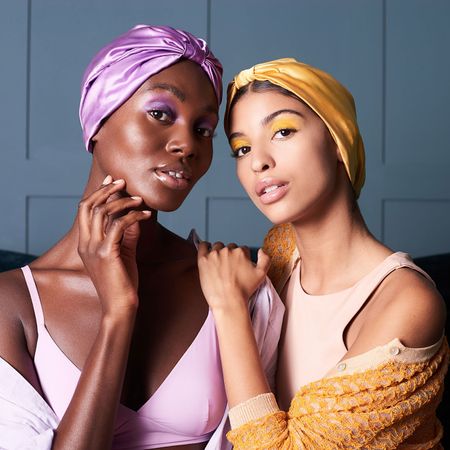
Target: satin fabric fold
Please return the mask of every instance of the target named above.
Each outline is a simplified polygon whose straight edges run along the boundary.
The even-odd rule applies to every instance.
[[[212,83],[219,105],[222,97],[222,65],[209,49],[205,41],[187,32],[166,26],[159,26],[137,25],[111,42],[96,54],[85,71],[82,82],[79,115],[86,149],[91,152],[93,148],[91,140],[106,119],[128,99],[151,76],[183,59],[190,60],[200,65]]]
[[[291,58],[284,58],[259,64],[238,73],[230,83],[228,89],[227,107],[225,117],[225,130],[229,132],[230,106],[239,89],[255,81],[268,81],[291,92],[308,105],[325,123],[340,152],[342,159],[356,195],[359,195],[365,179],[365,158],[363,141],[358,128],[354,99],[348,90],[332,76],[325,72]]]

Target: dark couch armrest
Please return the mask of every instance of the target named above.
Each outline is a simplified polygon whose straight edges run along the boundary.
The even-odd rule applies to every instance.
[[[1,272],[21,267],[33,261],[37,257],[34,255],[17,252],[2,250],[0,250],[0,272]]]

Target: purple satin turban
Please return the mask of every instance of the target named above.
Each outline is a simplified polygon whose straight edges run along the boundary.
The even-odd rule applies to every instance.
[[[205,41],[194,36],[190,33],[165,26],[138,25],[116,39],[97,53],[87,68],[83,76],[81,97],[79,113],[86,149],[92,153],[92,138],[97,132],[104,120],[125,102],[148,78],[182,59],[188,59],[200,65],[209,78],[214,88],[219,104],[222,97],[222,66],[209,49]]]

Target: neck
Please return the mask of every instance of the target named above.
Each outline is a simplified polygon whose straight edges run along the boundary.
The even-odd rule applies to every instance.
[[[154,262],[162,262],[170,260],[186,258],[194,254],[190,244],[165,228],[158,223],[157,218],[157,211],[153,210],[151,218],[139,223],[140,229],[140,234],[136,257],[138,264],[151,264]],[[73,270],[84,272],[84,266],[78,254],[79,231],[76,218],[71,228],[65,236],[54,246],[50,250],[40,257],[40,264],[45,267],[57,267],[62,269]],[[97,166],[94,160],[89,176],[88,180],[81,198],[86,198],[94,192],[99,189],[106,175]]]
[[[325,202],[321,209],[317,211],[313,218],[299,220],[293,224],[296,233],[297,245],[301,259],[301,281],[304,290],[312,294],[321,294],[339,291],[353,285],[373,268],[391,252],[374,238],[369,231],[362,217],[352,192],[345,192],[333,196],[333,200]]]

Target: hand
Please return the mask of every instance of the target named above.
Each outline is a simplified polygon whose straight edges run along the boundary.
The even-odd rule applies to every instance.
[[[198,265],[202,290],[207,301],[213,310],[225,310],[244,307],[247,311],[248,300],[265,278],[270,265],[270,258],[260,249],[258,253],[257,265],[253,264],[250,258],[250,253],[247,247],[238,247],[235,243],[227,246],[220,242],[215,243],[212,247],[206,242],[201,242],[198,251]]]
[[[125,180],[117,180],[112,184],[112,178],[108,176],[98,190],[94,192],[80,202],[77,218],[79,230],[79,240],[78,251],[86,269],[94,284],[102,304],[105,315],[120,313],[125,308],[136,308],[138,304],[138,273],[136,261],[136,247],[139,237],[139,221],[148,219],[151,215],[151,211],[143,211],[135,209],[142,203],[141,197],[122,197],[118,194],[125,188]]]

